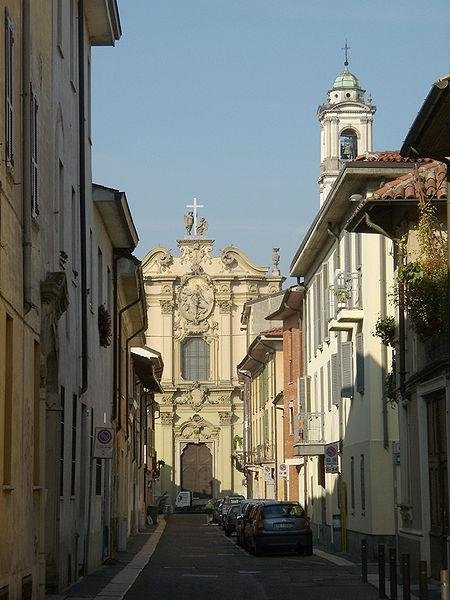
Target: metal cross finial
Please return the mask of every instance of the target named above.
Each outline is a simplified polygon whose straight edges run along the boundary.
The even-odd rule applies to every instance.
[[[197,204],[197,198],[194,198],[193,203],[192,205],[186,205],[186,208],[192,208],[193,210],[194,224],[193,222],[194,235],[197,235],[197,225],[198,213],[198,209],[204,207],[204,205]]]
[[[345,51],[345,59],[344,66],[346,66],[347,67],[349,63],[348,62],[348,50],[352,48],[347,45],[347,38],[345,41],[345,46],[342,48],[341,49]]]

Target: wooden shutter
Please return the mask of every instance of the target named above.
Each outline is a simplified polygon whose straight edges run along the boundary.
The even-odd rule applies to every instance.
[[[363,333],[357,333],[355,338],[356,352],[356,388],[358,393],[363,394],[364,392],[364,356],[363,337]]]
[[[352,268],[351,245],[351,234],[345,231],[344,238],[344,263],[345,277],[351,272]]]
[[[325,402],[324,393],[325,395],[324,384],[324,370],[323,365],[320,369],[320,413],[324,413],[325,408],[324,406]]]
[[[329,272],[328,263],[322,264],[322,298],[323,316],[322,320],[323,332],[323,340],[329,340],[328,323],[330,316],[330,308],[329,285]]]
[[[298,394],[298,413],[304,413],[306,410],[306,378],[304,377],[300,377],[299,379]]]
[[[328,411],[331,411],[332,403],[332,389],[331,368],[331,360],[329,360],[327,364],[327,405]]]
[[[322,280],[321,273],[318,273],[316,277],[317,300],[315,309],[316,311],[317,329],[317,333],[318,345],[321,345],[323,341],[323,327],[322,329],[323,316],[322,311],[323,313]]]
[[[341,397],[346,398],[352,398],[354,395],[353,368],[353,345],[351,341],[341,342],[341,385],[342,383],[341,392]]]
[[[339,353],[331,354],[331,389],[332,403],[337,406],[339,405],[341,394],[340,374]]]

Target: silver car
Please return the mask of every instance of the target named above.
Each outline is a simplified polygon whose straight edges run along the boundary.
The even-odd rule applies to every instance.
[[[274,502],[255,505],[250,512],[244,531],[244,542],[247,548],[256,555],[261,555],[265,549],[295,549],[299,554],[312,555],[312,533],[308,519],[302,506],[296,502]]]

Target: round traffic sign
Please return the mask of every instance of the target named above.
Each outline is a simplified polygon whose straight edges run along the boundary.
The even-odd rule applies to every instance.
[[[332,445],[327,447],[326,446],[325,452],[327,456],[328,457],[333,458],[336,456],[337,452],[336,446]]]
[[[111,443],[112,439],[112,434],[110,430],[108,429],[101,429],[97,434],[98,443],[106,445]]]

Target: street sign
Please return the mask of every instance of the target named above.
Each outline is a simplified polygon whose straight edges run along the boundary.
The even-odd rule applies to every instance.
[[[96,427],[95,430],[94,445],[93,458],[108,459],[112,459],[113,455],[113,451],[114,431],[112,428],[100,427]]]
[[[325,445],[324,453],[325,455],[325,473],[339,473],[338,453],[339,449],[339,444],[337,443],[333,443]]]
[[[278,476],[283,477],[287,477],[288,470],[287,467],[288,466],[284,463],[282,463],[278,465]]]
[[[265,481],[269,482],[272,481],[273,477],[272,476],[272,468],[269,466],[265,465],[263,468],[263,474]]]
[[[393,443],[392,441],[393,457],[393,464],[396,465],[400,465],[400,442],[396,441],[394,441]]]

